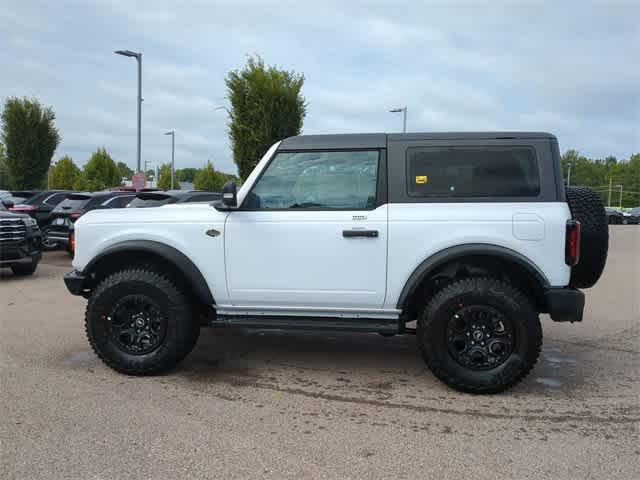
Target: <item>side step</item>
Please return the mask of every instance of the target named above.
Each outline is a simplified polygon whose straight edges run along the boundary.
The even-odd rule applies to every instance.
[[[398,320],[391,319],[343,318],[326,317],[286,316],[241,316],[219,315],[214,319],[209,320],[209,325],[213,327],[229,327],[263,329],[302,330],[325,330],[398,334]]]

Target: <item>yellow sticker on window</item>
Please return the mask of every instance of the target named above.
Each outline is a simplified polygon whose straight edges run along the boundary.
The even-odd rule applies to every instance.
[[[428,176],[425,175],[415,176],[415,183],[418,184],[426,184],[428,181]]]

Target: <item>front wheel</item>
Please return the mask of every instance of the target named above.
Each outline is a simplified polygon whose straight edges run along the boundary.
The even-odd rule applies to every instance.
[[[535,365],[541,349],[542,331],[537,313],[525,295],[505,282],[487,278],[470,278],[454,282],[436,294],[421,313],[418,322],[417,336],[419,347],[425,361],[433,373],[446,384],[458,390],[473,393],[496,393],[506,390],[524,378]]]
[[[16,264],[11,266],[11,269],[16,276],[28,276],[33,274],[36,270],[39,262],[33,259],[30,263],[22,264]]]
[[[164,372],[174,367],[193,349],[199,334],[199,324],[195,321],[188,298],[174,284],[170,279],[159,273],[144,269],[132,269],[115,273],[101,281],[88,302],[85,319],[86,334],[94,351],[108,366],[122,373],[133,375],[146,375]]]

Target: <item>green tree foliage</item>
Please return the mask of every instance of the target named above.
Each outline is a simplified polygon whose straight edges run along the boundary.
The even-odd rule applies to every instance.
[[[229,175],[216,171],[211,162],[208,162],[206,166],[198,171],[194,179],[194,189],[216,192],[221,191],[222,187],[228,180]]]
[[[571,168],[570,184],[589,186],[599,192],[606,205],[609,201],[609,184],[611,179],[612,190],[611,201],[611,206],[620,206],[620,185],[622,185],[622,208],[640,206],[640,154],[634,154],[627,160],[619,160],[615,157],[611,156],[601,159],[593,159],[585,157],[575,150],[568,150],[562,156],[561,160],[564,177],[567,178],[570,164]]]
[[[161,165],[158,172],[159,179],[157,185],[159,189],[167,190],[171,189],[171,168],[170,164],[166,163]],[[174,189],[180,189],[180,186],[174,171]]]
[[[74,183],[81,172],[79,168],[76,166],[71,157],[67,156],[64,156],[51,167],[49,174],[49,187],[55,189],[67,189],[69,190],[74,189]]]
[[[128,165],[123,162],[120,161],[116,163],[116,167],[118,171],[120,177],[122,178],[124,177],[130,180],[132,177],[134,173],[132,169],[128,167]]]
[[[90,191],[91,187],[90,183],[87,178],[85,172],[81,171],[79,175],[75,179],[72,186],[72,189],[78,191]]]
[[[0,189],[9,189],[9,183],[8,170],[6,164],[6,160],[4,146],[1,142],[0,145]]]
[[[6,101],[1,115],[2,139],[6,149],[6,164],[9,186],[18,189],[38,188],[46,177],[53,155],[60,141],[60,136],[54,124],[55,114],[51,107],[44,107],[35,99],[9,97]]]
[[[197,168],[184,168],[182,169],[177,169],[175,172],[176,177],[181,181],[186,182],[193,183],[198,170]]]
[[[286,137],[298,135],[301,131],[306,113],[306,104],[301,92],[305,77],[292,71],[281,70],[273,66],[266,66],[260,57],[250,57],[242,69],[229,72],[226,78],[227,95],[231,105],[229,127],[229,135],[232,145],[234,160],[238,168],[240,178],[244,180],[272,144]]]
[[[109,187],[119,186],[121,182],[120,174],[116,164],[105,148],[98,148],[92,155],[90,159],[84,168],[84,172],[88,185],[88,189],[93,191],[102,190]]]

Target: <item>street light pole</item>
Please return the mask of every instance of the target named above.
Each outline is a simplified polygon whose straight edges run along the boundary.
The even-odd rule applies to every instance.
[[[570,182],[571,174],[572,163],[569,163],[568,166],[567,184],[567,186],[570,186]]]
[[[402,108],[396,108],[389,110],[389,112],[394,113],[398,113],[402,112],[403,114],[403,133],[406,133],[407,119],[407,106],[406,106]]]
[[[138,69],[138,84],[137,107],[137,167],[136,173],[141,172],[141,108],[143,99],[142,98],[142,72],[141,68],[142,60],[142,53],[128,50],[118,50],[113,53],[124,56],[136,58]]]
[[[172,130],[167,132],[166,131],[165,135],[170,135],[172,138],[172,145],[171,164],[171,188],[173,191],[174,187],[174,165],[175,143],[175,130]]]
[[[618,185],[620,189],[619,205],[620,211],[622,208],[622,201],[623,189],[623,185]]]

